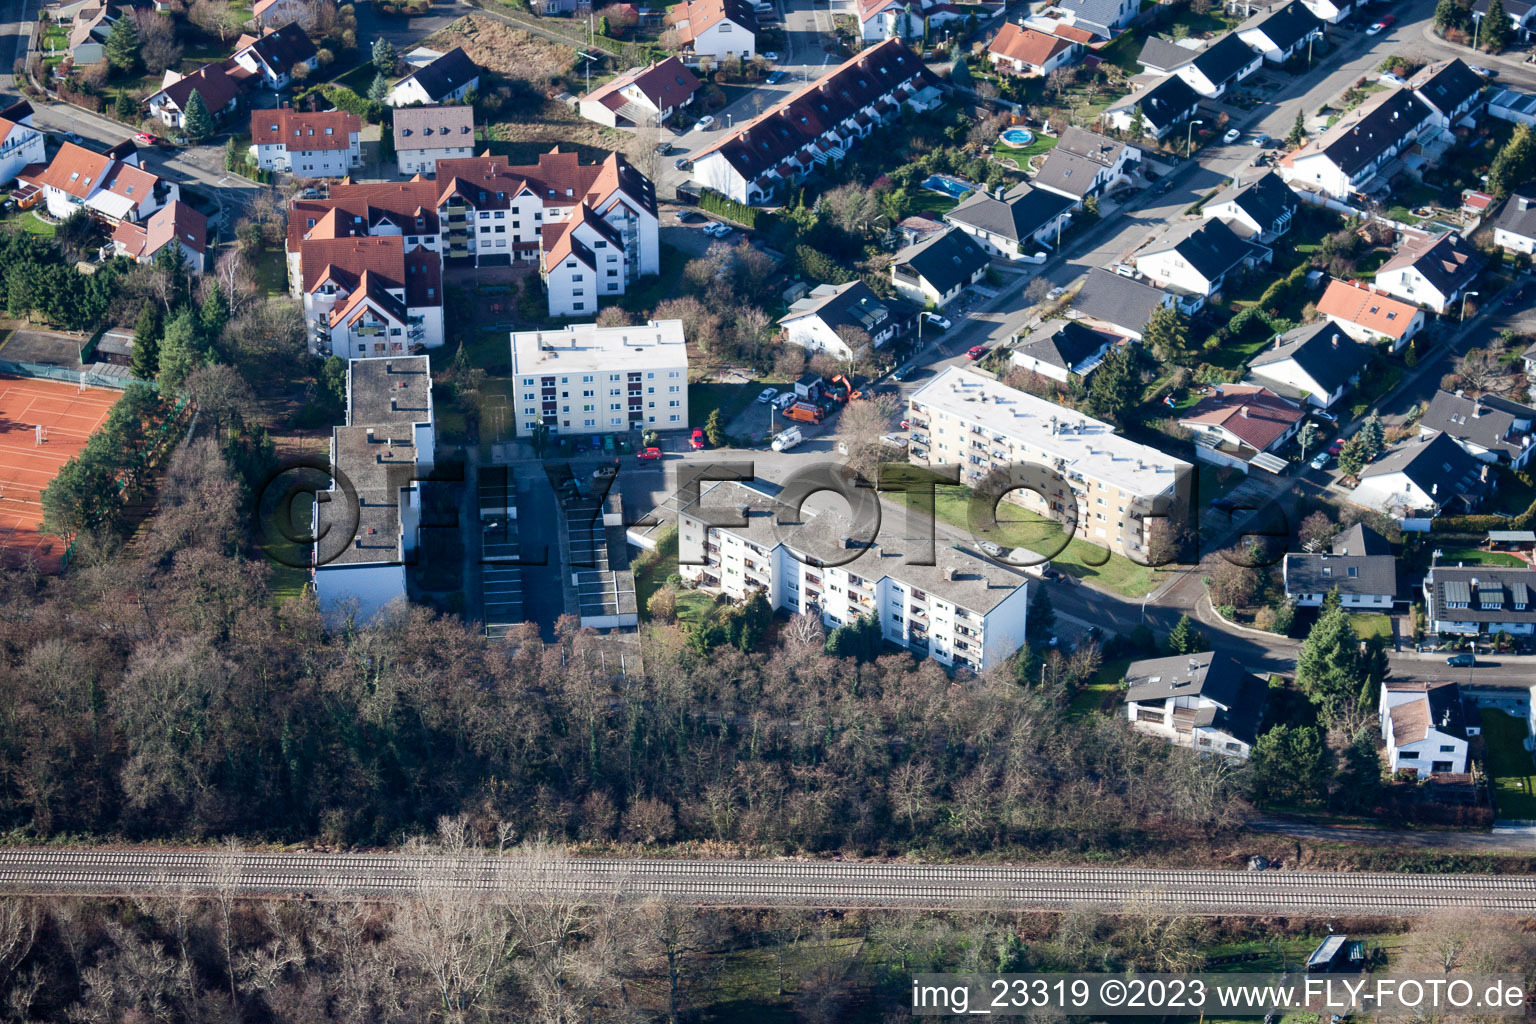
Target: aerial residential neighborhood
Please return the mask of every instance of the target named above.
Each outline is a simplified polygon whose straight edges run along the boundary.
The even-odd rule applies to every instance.
[[[1204,972],[1505,975],[1529,983],[1536,890],[1536,8],[1516,0],[691,0],[662,7],[574,0],[63,0],[6,7],[16,59],[0,83],[0,677],[7,713],[0,758],[0,1002],[15,1021],[857,1021],[978,1012],[972,975]]]

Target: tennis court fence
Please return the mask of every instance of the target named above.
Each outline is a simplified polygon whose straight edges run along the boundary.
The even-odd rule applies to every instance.
[[[86,385],[119,389],[125,389],[136,380],[125,368],[113,367],[117,372],[106,372],[95,370],[75,370],[48,364],[0,360],[0,375],[54,380],[75,383],[83,381]]]

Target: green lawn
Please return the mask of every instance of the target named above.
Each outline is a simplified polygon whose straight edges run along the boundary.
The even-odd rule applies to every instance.
[[[677,570],[678,544],[677,530],[669,527],[659,535],[655,553],[643,553],[632,563],[639,613],[642,618],[649,618],[646,610],[650,597],[663,586],[668,575]]]
[[[702,428],[714,409],[720,409],[724,423],[728,425],[734,417],[750,405],[764,388],[773,386],[783,390],[793,385],[788,383],[759,381],[748,384],[727,384],[708,382],[690,384],[688,393],[690,416],[694,425]]]
[[[1527,564],[1515,556],[1504,552],[1493,552],[1472,548],[1441,548],[1442,554],[1439,562],[1443,565],[1454,565],[1460,562],[1475,565],[1486,565],[1520,567]]]
[[[52,238],[56,231],[56,225],[47,222],[37,217],[33,211],[28,210],[16,214],[6,219],[5,223],[8,227],[46,238]]]
[[[1482,713],[1482,725],[1487,773],[1491,783],[1499,818],[1515,820],[1536,820],[1536,763],[1523,744],[1529,732],[1525,723],[1503,712],[1485,709]]]
[[[997,508],[998,529],[980,536],[1006,547],[1022,547],[1051,557],[1052,567],[1076,578],[1085,580],[1128,597],[1140,597],[1150,592],[1157,583],[1156,571],[1077,537],[1072,538],[1061,551],[1064,535],[1061,525],[1008,501],[1002,501]],[[972,490],[962,486],[941,486],[936,489],[935,510],[938,519],[962,529],[969,530],[969,506]],[[909,503],[915,500],[912,495],[904,495]]]
[[[288,291],[287,267],[283,251],[279,249],[264,250],[254,263],[252,269],[257,283],[263,293],[269,296],[281,296]]]
[[[948,212],[958,205],[958,200],[943,194],[922,189],[915,194],[908,206],[908,214],[914,214],[929,211],[939,214],[943,214]]]
[[[1007,145],[999,140],[994,144],[992,152],[994,157],[1005,163],[1011,163],[1021,171],[1027,170],[1029,158],[1048,152],[1059,142],[1059,137],[1042,135],[1037,132],[1035,138],[1028,146],[1020,148]]]
[[[1363,641],[1373,636],[1380,636],[1390,641],[1392,633],[1390,616],[1380,613],[1355,613],[1350,616],[1350,622],[1357,636]]]
[[[1132,659],[1124,658],[1105,662],[1092,681],[1081,688],[1074,696],[1069,705],[1068,714],[1076,718],[1092,714],[1100,709],[1110,694],[1121,691],[1126,669]]]
[[[690,257],[675,247],[663,244],[660,248],[660,262],[661,272],[656,276],[642,279],[637,287],[628,289],[618,302],[621,307],[631,312],[643,312],[651,310],[664,299],[677,294],[677,284]]]

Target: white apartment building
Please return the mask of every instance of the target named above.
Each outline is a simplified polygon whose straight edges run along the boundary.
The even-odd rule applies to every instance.
[[[799,512],[764,492],[732,481],[713,484],[679,512],[680,574],[703,589],[743,600],[759,588],[774,609],[818,615],[828,630],[874,616],[886,640],[945,665],[982,673],[1002,663],[1024,643],[1030,580],[1016,570],[942,543],[934,543],[931,556],[905,537],[904,524],[888,519],[860,528],[836,510],[842,500],[825,494],[813,495]],[[849,539],[861,535],[869,544]]]
[[[1005,474],[1013,488],[1006,497],[1057,522],[1076,522],[1075,536],[1146,563],[1146,517],[1177,515],[1187,505],[1192,464],[1120,436],[1115,427],[957,367],[950,367],[909,397],[910,459],[922,465],[961,465],[961,484],[975,488],[997,471]]]
[[[316,355],[335,355],[345,358],[392,357],[441,346],[444,338],[440,259],[436,253],[419,248],[407,251],[400,235],[371,237],[339,236],[306,239],[301,256],[296,296],[302,301],[312,350]]]
[[[644,326],[600,327],[593,323],[575,324],[556,330],[514,332],[511,336],[511,376],[515,383],[516,426],[519,436],[528,437],[541,422],[553,436],[621,432],[631,428],[680,429],[689,426],[686,341],[681,320],[648,321]]]
[[[16,121],[0,116],[0,185],[9,185],[23,168],[31,164],[41,164],[46,160],[44,134],[30,124],[32,116],[29,107],[25,121]]]
[[[360,131],[362,122],[357,115],[338,110],[310,113],[285,108],[252,111],[250,131],[257,164],[262,169],[290,172],[298,177],[342,177],[361,167]]]
[[[367,622],[393,601],[406,599],[406,561],[417,547],[421,505],[418,483],[434,466],[434,431],[429,360],[425,356],[351,360],[348,364],[346,425],[334,428],[329,453],[334,476],[327,498],[313,503],[311,532],[314,537],[312,575],[320,608],[331,622]]]
[[[404,177],[435,174],[438,160],[473,158],[475,135],[473,107],[459,105],[447,106],[436,105],[398,108],[393,116],[393,133],[398,172]]]

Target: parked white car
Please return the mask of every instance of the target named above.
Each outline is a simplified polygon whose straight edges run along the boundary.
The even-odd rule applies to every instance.
[[[1230,144],[1236,142],[1241,136],[1240,130],[1233,128],[1227,131],[1223,137],[1223,143]]]
[[[699,119],[694,126],[692,130],[699,131],[708,130],[715,122],[714,116],[706,114]]]

